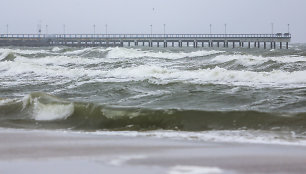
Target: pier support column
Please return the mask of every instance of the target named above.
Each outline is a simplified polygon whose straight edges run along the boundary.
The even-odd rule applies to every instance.
[[[198,48],[198,41],[195,40],[194,43],[194,47],[197,48]]]
[[[143,40],[142,45],[143,46],[145,46],[145,42]]]
[[[220,45],[220,42],[217,42],[217,46],[219,49]]]
[[[182,41],[179,41],[179,47],[182,47]]]
[[[254,42],[254,48],[258,47],[257,46],[257,42]]]
[[[264,42],[264,49],[266,49],[266,42]]]
[[[248,48],[251,48],[251,44],[252,43],[248,42]]]
[[[189,47],[189,41],[187,41],[187,47]]]
[[[244,47],[244,42],[240,42],[243,44],[240,46]]]
[[[210,44],[211,47],[213,47],[213,41],[211,41]]]
[[[172,42],[172,47],[174,47],[174,42]]]
[[[286,42],[286,49],[289,49],[289,44],[290,43]]]
[[[273,46],[275,50],[276,48],[276,42],[273,42]]]
[[[157,42],[157,47],[159,47],[159,42]]]
[[[240,41],[239,43],[239,47],[242,47],[242,43]]]
[[[123,41],[121,39],[120,44],[120,46],[123,47]]]
[[[130,47],[130,42],[128,42],[128,47]]]
[[[260,43],[259,41],[257,46],[258,46],[259,49],[260,47]]]
[[[226,47],[228,48],[229,47],[229,43],[227,41],[226,43]]]
[[[202,47],[204,47],[204,42],[202,42]]]
[[[231,43],[233,44],[233,48],[235,48],[235,42]]]
[[[280,42],[280,49],[282,49],[282,42]]]
[[[270,42],[270,49],[273,49],[273,42]]]

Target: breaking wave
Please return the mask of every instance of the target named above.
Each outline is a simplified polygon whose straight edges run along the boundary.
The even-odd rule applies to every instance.
[[[1,126],[8,126],[23,127],[25,126],[35,128],[39,127],[48,128],[66,128],[80,130],[156,130],[160,129],[171,130],[196,131],[215,130],[292,130],[298,132],[302,132],[306,131],[306,113],[298,113],[294,114],[284,113],[269,113],[254,111],[208,111],[202,110],[154,109],[123,107],[115,107],[107,106],[91,103],[73,102],[61,99],[51,95],[36,92],[29,95],[20,100],[7,100],[0,105],[0,112]]]
[[[31,60],[26,58],[15,58],[18,60],[10,61],[0,62],[0,71],[2,72],[2,76],[12,77],[12,79],[18,78],[21,74],[21,77],[28,76],[35,74],[35,78],[41,78],[41,79],[58,77],[60,79],[67,78],[72,81],[75,79],[85,78],[89,78],[96,81],[105,82],[115,82],[138,81],[147,81],[154,84],[165,84],[181,82],[181,83],[204,84],[217,84],[240,85],[253,86],[257,87],[270,85],[274,86],[289,87],[301,87],[306,86],[306,80],[305,75],[306,71],[296,71],[290,72],[282,70],[275,70],[268,72],[257,72],[246,70],[229,70],[225,68],[219,67],[192,70],[188,70],[181,68],[166,67],[158,65],[143,65],[128,67],[121,67],[110,69],[93,69],[80,66],[73,66],[82,60],[82,63],[90,63],[94,64],[100,61],[99,59],[83,60],[79,58],[74,58],[58,57],[54,59],[48,58]],[[60,66],[63,64],[67,64],[66,60],[69,61],[70,66]]]
[[[146,51],[138,49],[128,48],[122,48],[116,47],[118,48],[109,48],[108,51],[107,57],[110,58],[138,58],[145,57],[156,58],[175,59],[187,58],[194,57],[198,57],[212,55],[223,53],[225,51],[219,51],[213,50],[209,51],[203,50],[191,52],[169,52],[163,51],[165,52],[158,51],[160,52],[149,51],[151,50]]]

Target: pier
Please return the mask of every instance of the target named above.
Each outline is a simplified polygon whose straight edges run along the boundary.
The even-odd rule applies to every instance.
[[[46,46],[60,46],[83,47],[95,47],[99,46],[106,47],[123,47],[136,46],[159,47],[195,47],[193,48],[202,47],[230,47],[234,48],[237,47],[273,49],[280,48],[281,50],[284,46],[287,50],[289,43],[291,40],[291,33],[277,33],[275,34],[0,34],[0,46],[31,46],[35,47]]]

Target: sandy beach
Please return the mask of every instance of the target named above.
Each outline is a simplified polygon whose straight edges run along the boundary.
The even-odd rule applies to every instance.
[[[306,169],[305,163],[306,159],[306,147],[302,146],[274,145],[239,143],[222,143],[198,141],[190,141],[145,137],[136,137],[114,136],[98,135],[87,133],[82,133],[62,131],[28,130],[3,129],[0,133],[0,174],[25,173],[37,174],[41,173],[122,173],[150,173],[181,174],[188,173],[192,174],[221,173],[281,173],[300,174],[305,173]]]

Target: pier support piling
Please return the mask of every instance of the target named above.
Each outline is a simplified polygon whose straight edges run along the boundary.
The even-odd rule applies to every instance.
[[[266,42],[264,42],[264,49],[266,49]]]
[[[276,42],[273,42],[273,48],[276,49]]]

